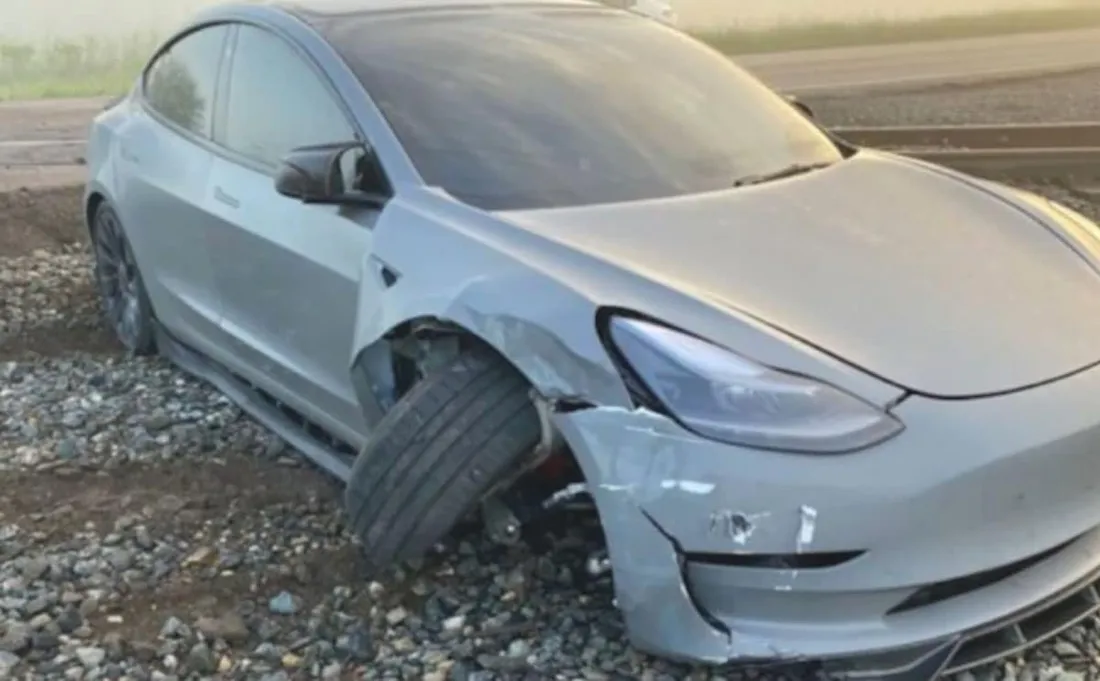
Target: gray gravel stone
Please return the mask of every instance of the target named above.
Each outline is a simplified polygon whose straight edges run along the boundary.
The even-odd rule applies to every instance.
[[[12,671],[19,663],[21,659],[17,656],[6,652],[0,651],[0,680],[12,678]]]
[[[939,125],[1074,122],[1100,120],[1100,70],[1093,70],[1041,79],[1016,79],[963,88],[953,86],[901,91],[894,93],[841,93],[803,98],[810,104],[818,118],[830,125]]]
[[[105,661],[107,654],[104,649],[96,647],[82,647],[75,650],[75,654],[85,668],[92,669],[99,667]]]
[[[204,643],[197,643],[189,651],[186,662],[188,669],[196,673],[203,674],[209,674],[214,672],[217,668],[217,660],[212,650]]]
[[[300,606],[299,601],[293,594],[283,591],[269,601],[268,607],[271,612],[280,615],[293,615],[298,611]]]
[[[215,618],[209,617],[200,618],[196,623],[195,628],[204,636],[213,640],[221,640],[233,643],[239,643],[247,640],[249,633],[247,625],[242,617],[236,613],[231,612]]]
[[[32,633],[31,628],[18,621],[12,621],[8,625],[6,634],[0,640],[0,651],[12,653],[21,653],[30,647]]]

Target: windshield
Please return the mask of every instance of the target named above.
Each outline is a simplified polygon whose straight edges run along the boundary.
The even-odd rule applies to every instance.
[[[335,24],[330,36],[380,108],[424,180],[463,201],[487,210],[535,209],[671,197],[729,188],[745,177],[764,177],[792,166],[816,166],[837,161],[842,155],[829,139],[783,100],[721,55],[689,37],[652,20],[609,10],[512,9],[501,11],[434,12]]]

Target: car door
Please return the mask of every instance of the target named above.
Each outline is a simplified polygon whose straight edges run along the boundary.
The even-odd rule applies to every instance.
[[[212,218],[204,209],[204,199],[213,157],[211,146],[217,84],[228,44],[229,25],[208,25],[182,35],[156,56],[143,76],[133,111],[118,132],[117,208],[131,243],[157,318],[179,339],[208,351],[219,343],[221,308],[205,238]]]
[[[373,209],[304,204],[274,191],[274,172],[279,159],[294,147],[360,138],[341,102],[311,61],[282,37],[253,25],[241,25],[231,52],[223,124],[216,132],[216,141],[226,152],[213,161],[207,192],[218,223],[210,238],[211,256],[224,309],[222,327],[232,338],[247,377],[315,422],[354,445],[365,437],[365,423],[351,383],[349,370],[360,270],[371,248],[372,227],[379,214]]]

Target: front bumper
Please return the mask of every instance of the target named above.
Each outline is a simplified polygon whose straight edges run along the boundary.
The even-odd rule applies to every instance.
[[[583,468],[604,525],[614,572],[616,597],[632,640],[639,648],[671,658],[710,663],[823,660],[825,668],[852,677],[923,679],[981,664],[1050,636],[1095,611],[1100,601],[1094,585],[1100,563],[1100,413],[1092,397],[1100,394],[1100,371],[1091,371],[1033,390],[983,400],[943,401],[912,397],[893,410],[908,426],[900,436],[875,448],[847,455],[793,455],[744,449],[702,440],[663,416],[646,411],[599,407],[555,415],[556,422]]]

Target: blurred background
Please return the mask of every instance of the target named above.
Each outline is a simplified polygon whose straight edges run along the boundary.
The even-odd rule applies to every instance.
[[[746,0],[671,0],[686,27],[699,29],[733,27],[750,28],[768,28],[786,25],[837,21],[841,22],[894,21],[940,18],[954,15],[983,14],[1000,11],[1030,9],[1048,9],[1079,5],[1098,5],[1096,1],[1068,0],[788,0],[778,0],[754,2]]]
[[[730,55],[864,44],[886,43],[1100,26],[1100,0],[835,0],[669,0],[680,26]],[[222,0],[0,0],[0,100],[94,96],[125,92],[158,40],[197,10]],[[605,0],[620,5],[628,0]]]
[[[1099,4],[1094,0],[881,0],[671,0],[684,28],[695,30],[719,29],[728,27],[765,28],[788,24],[829,21],[892,21],[934,18],[964,14],[980,14],[1004,10],[1042,9]],[[145,32],[163,32],[203,5],[217,4],[221,0],[2,0],[0,11],[0,40],[75,39],[92,33],[104,37],[122,37]]]

